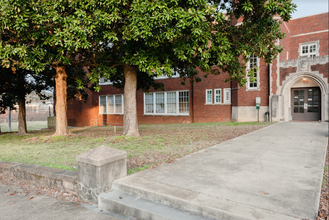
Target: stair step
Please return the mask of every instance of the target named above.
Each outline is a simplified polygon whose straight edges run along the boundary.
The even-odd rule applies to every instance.
[[[125,193],[119,190],[111,190],[106,193],[101,193],[98,198],[98,205],[101,209],[110,211],[119,214],[126,216],[132,217],[141,220],[210,220],[210,218],[203,217],[189,212],[184,211],[165,205],[147,200],[137,196]]]

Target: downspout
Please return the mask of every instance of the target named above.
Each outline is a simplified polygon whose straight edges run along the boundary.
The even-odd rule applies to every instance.
[[[192,104],[191,102],[192,106],[192,123],[195,123],[194,114],[194,78],[195,78],[193,75],[191,82],[191,98]]]
[[[233,108],[232,110],[233,106],[233,102],[232,97],[233,97],[232,86],[233,88],[232,83],[232,79],[230,82],[230,91],[231,95],[230,93],[231,97],[231,106],[230,110],[231,114],[231,123],[233,120],[232,116],[233,117],[232,113],[233,115]]]
[[[268,67],[268,93],[269,105],[270,121],[271,123],[272,121],[272,106],[271,97],[270,99],[271,95],[270,96],[271,92],[271,64],[269,64]]]

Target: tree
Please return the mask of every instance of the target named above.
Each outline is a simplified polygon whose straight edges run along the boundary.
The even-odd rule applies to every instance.
[[[88,1],[54,0],[39,0],[35,1],[19,0],[8,1],[6,0],[1,0],[0,19],[0,58],[3,66],[7,68],[24,69],[41,73],[47,65],[55,70],[55,76],[54,74],[56,93],[56,131],[55,135],[68,135],[66,110],[67,112],[67,70],[73,66],[88,66],[93,65],[94,57],[92,53],[88,54],[96,44],[95,42],[99,42],[97,34],[100,33],[100,24],[104,24],[110,22],[110,18],[103,19],[99,9],[95,8]],[[85,73],[76,77],[76,80],[81,82],[85,78]]]
[[[275,20],[274,16],[279,15],[283,21],[287,21],[291,18],[291,14],[296,6],[288,0],[214,0],[180,1],[176,0],[168,1],[151,1],[132,0],[112,2],[113,13],[119,17],[116,21],[109,25],[109,34],[114,37],[104,42],[104,54],[108,59],[102,59],[104,70],[110,65],[111,70],[104,71],[107,76],[118,74],[117,70],[118,66],[123,67],[125,81],[124,92],[125,96],[124,103],[125,108],[124,115],[124,135],[139,136],[136,109],[136,85],[139,77],[143,72],[151,75],[172,74],[173,70],[183,75],[188,75],[187,71],[198,67],[204,71],[216,72],[219,68],[226,72],[231,73],[231,80],[236,80],[242,85],[246,82],[245,75],[245,64],[251,54],[255,54],[270,63],[283,48],[275,44],[278,39],[282,39],[284,35],[280,30],[280,20]],[[243,18],[242,24],[238,26],[233,25],[235,20]]]
[[[16,0],[11,1],[1,0],[0,19],[0,58],[4,66],[13,66],[17,65],[21,68],[41,70],[46,63],[57,71],[55,76],[58,108],[56,104],[57,120],[56,135],[68,135],[66,113],[66,67],[73,65],[84,65],[89,67],[91,72],[89,79],[93,82],[97,81],[100,74],[108,77],[122,73],[118,69],[122,67],[125,80],[124,93],[124,135],[139,136],[136,108],[136,93],[138,77],[143,74],[153,75],[172,74],[173,70],[183,74],[189,69],[198,67],[204,71],[210,71],[214,65],[231,74],[231,79],[237,81],[241,84],[245,83],[245,62],[252,53],[264,59],[270,63],[282,49],[275,41],[284,37],[280,30],[280,20],[275,20],[274,15],[279,15],[283,21],[288,21],[292,12],[296,6],[288,0],[182,0],[124,0],[120,1],[110,0],[38,0],[34,1]],[[243,17],[243,23],[239,26],[234,25],[233,21]]]
[[[33,90],[42,100],[49,98],[43,94],[42,91],[50,89],[53,85],[52,79],[49,75],[51,74],[37,74],[33,72],[21,69],[19,70],[3,68],[0,68],[0,78],[2,79],[0,82],[0,95],[4,98],[2,104],[2,108],[12,107],[12,105],[18,103],[19,108],[18,117],[18,135],[24,135],[27,133],[26,116],[26,95],[30,94]]]

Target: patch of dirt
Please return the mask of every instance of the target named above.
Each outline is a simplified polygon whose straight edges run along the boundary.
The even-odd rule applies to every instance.
[[[329,163],[329,140],[328,143],[326,158],[325,166],[328,169],[324,170],[323,182],[322,186],[320,202],[319,207],[318,215],[317,220],[329,220],[329,169],[328,171]]]

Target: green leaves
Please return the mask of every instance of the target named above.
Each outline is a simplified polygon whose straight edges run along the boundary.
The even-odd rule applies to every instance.
[[[90,75],[89,79],[94,85],[100,76],[108,73],[123,74],[116,70],[120,65],[127,64],[138,66],[140,72],[150,75],[172,74],[172,69],[198,66],[204,71],[210,71],[210,67],[215,65],[231,74],[233,79],[243,83],[246,74],[244,66],[245,62],[241,62],[241,56],[247,57],[254,54],[265,59],[269,64],[283,48],[275,44],[276,40],[285,37],[280,29],[280,22],[272,17],[279,15],[283,21],[288,21],[296,7],[288,0],[217,0],[213,1],[199,0],[180,1],[176,0],[118,0],[38,0],[34,1],[20,0],[14,0],[9,3],[7,0],[0,0],[0,57],[2,65],[6,67],[14,66],[41,72],[45,65],[84,65],[103,70]],[[234,20],[243,18],[242,25],[234,26]],[[226,8],[225,16],[219,9]]]

